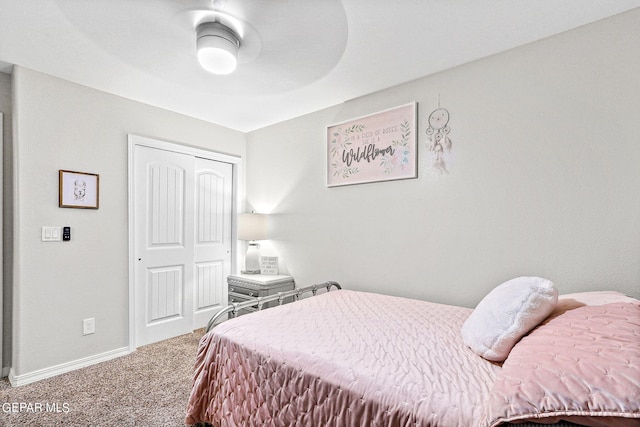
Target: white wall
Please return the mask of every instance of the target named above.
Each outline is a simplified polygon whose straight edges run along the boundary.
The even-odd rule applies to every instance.
[[[637,51],[640,44],[640,9],[539,42],[299,118],[250,133],[247,140],[248,170],[247,195],[248,209],[271,214],[272,237],[267,250],[280,255],[299,285],[335,279],[348,288],[474,306],[493,286],[518,275],[539,275],[554,280],[562,293],[611,288],[640,298],[640,60]],[[325,186],[327,125],[410,102],[419,102],[419,179],[333,188]],[[450,110],[454,160],[449,175],[430,174],[426,162],[426,131],[428,114],[437,107],[439,93],[442,107]]]
[[[127,137],[129,133],[161,139],[245,157],[245,135],[225,128],[84,87],[20,67],[14,67],[14,152],[16,203],[13,315],[13,373],[18,376],[128,346],[128,276]],[[59,168],[100,174],[100,209],[92,210],[58,208],[58,172]],[[72,226],[71,242],[45,243],[40,241],[42,225]],[[96,334],[82,337],[82,318],[96,318]]]

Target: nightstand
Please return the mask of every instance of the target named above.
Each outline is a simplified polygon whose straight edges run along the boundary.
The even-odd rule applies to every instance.
[[[285,275],[240,274],[238,275],[231,275],[227,277],[229,301],[229,304],[242,302],[251,300],[257,297],[262,297],[288,291],[295,289],[295,282],[293,277]],[[238,313],[238,315],[245,314],[249,312],[257,311],[257,307],[251,307],[245,309]],[[279,305],[277,301],[273,301],[264,304],[262,309]]]

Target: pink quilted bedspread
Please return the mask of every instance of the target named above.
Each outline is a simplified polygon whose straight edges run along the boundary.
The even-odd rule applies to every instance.
[[[341,290],[233,319],[218,326],[201,340],[197,358],[193,388],[188,405],[186,423],[208,422],[216,426],[285,426],[413,426],[466,427],[476,425],[483,415],[485,400],[500,368],[476,355],[463,344],[459,328],[472,310],[466,308],[367,293]]]

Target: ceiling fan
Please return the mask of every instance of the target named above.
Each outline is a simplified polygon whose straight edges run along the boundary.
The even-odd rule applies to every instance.
[[[136,68],[147,72],[155,78],[168,80],[185,79],[221,94],[269,94],[298,89],[323,77],[338,63],[346,47],[348,32],[346,13],[340,0],[323,0],[320,4],[314,0],[285,1],[227,0],[101,0],[55,0],[56,5],[69,23],[101,49]]]

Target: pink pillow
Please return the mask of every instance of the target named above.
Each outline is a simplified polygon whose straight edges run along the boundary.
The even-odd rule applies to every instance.
[[[569,310],[552,319],[547,320],[520,341],[514,348],[498,373],[485,408],[488,425],[501,427],[504,422],[527,421],[547,424],[565,421],[587,426],[638,427],[640,422],[640,301],[585,306]]]
[[[464,343],[480,356],[491,361],[501,362],[505,360],[513,347],[519,339],[536,326],[550,314],[556,305],[558,298],[558,293],[553,283],[549,280],[537,277],[519,277],[503,283],[495,288],[483,298],[462,326],[461,330]]]

